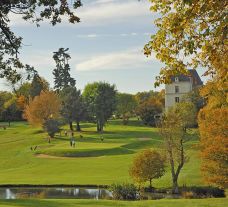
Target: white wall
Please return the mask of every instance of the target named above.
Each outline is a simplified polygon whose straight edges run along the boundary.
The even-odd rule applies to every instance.
[[[175,103],[175,97],[179,97],[180,100],[186,94],[192,90],[192,83],[187,81],[183,81],[185,82],[175,82],[170,84],[166,84],[165,87],[165,108],[167,109],[169,107],[173,106]],[[179,93],[175,93],[175,86],[179,86]]]

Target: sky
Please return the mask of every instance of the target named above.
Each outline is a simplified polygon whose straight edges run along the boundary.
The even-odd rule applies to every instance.
[[[34,66],[41,76],[48,80],[53,87],[53,77],[52,72],[55,67],[55,63],[52,57],[54,51],[57,51],[60,47],[69,48],[69,52],[71,56],[69,63],[71,68],[71,76],[76,79],[76,87],[82,90],[86,84],[96,81],[105,81],[115,85],[120,92],[135,93],[140,91],[159,90],[165,86],[154,89],[155,77],[158,75],[162,64],[156,59],[154,54],[148,58],[143,55],[143,47],[150,39],[151,34],[155,33],[156,29],[153,22],[156,17],[150,10],[150,3],[146,0],[82,0],[83,6],[76,10],[76,14],[81,18],[81,23],[71,24],[65,21],[53,27],[46,21],[42,23],[40,27],[36,27],[34,24],[23,21],[18,15],[11,15],[11,25],[15,33],[23,37],[23,47],[21,51],[20,56],[24,63]],[[8,89],[4,80],[0,80],[0,89]]]

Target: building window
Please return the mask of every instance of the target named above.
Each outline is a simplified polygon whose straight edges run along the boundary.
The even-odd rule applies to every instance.
[[[175,86],[175,93],[179,93],[179,86]]]
[[[179,78],[177,77],[175,77],[175,82],[179,82]]]
[[[175,97],[175,102],[178,103],[179,103],[179,97]]]

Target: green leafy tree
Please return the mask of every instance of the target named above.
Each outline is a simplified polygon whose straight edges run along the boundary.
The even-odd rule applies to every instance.
[[[85,105],[82,98],[80,90],[77,90],[76,87],[69,87],[71,86],[64,88],[60,93],[60,97],[62,102],[61,107],[60,113],[65,120],[69,123],[70,128],[73,132],[73,121],[76,121],[77,125],[77,131],[79,131],[81,130],[80,125],[80,121],[84,119],[85,117],[86,110]]]
[[[189,140],[189,130],[188,130],[191,126],[195,124],[196,111],[193,103],[187,102],[181,102],[170,108],[168,110],[164,115],[163,119],[161,120],[160,127],[160,133],[164,140],[164,149],[166,152],[168,161],[169,161],[171,171],[173,187],[173,193],[179,193],[178,185],[178,181],[179,175],[184,165],[188,159],[186,155],[185,143]]]
[[[49,144],[51,140],[50,138],[52,138],[54,138],[55,134],[60,131],[60,122],[57,120],[51,118],[46,120],[45,121],[43,124],[43,129],[48,133],[49,137],[50,137],[49,140]]]
[[[204,98],[200,95],[200,88],[196,88],[187,94],[183,96],[182,101],[185,102],[192,102],[194,104],[197,111],[198,113],[202,107],[203,109],[203,107],[205,104]]]
[[[115,110],[116,106],[116,92],[115,85],[110,85],[109,83],[101,82],[95,82],[91,84],[87,84],[83,92],[83,96],[85,100],[87,106],[89,115],[96,121],[97,125],[97,131],[99,132],[103,132],[103,128],[108,119],[110,118]]]
[[[68,62],[71,57],[70,56],[67,52],[70,49],[58,48],[60,49],[56,52],[54,52],[53,58],[56,63],[56,67],[53,71],[54,79],[54,88],[58,90],[58,91],[64,89],[65,87],[72,86],[72,87],[75,86],[76,82],[70,75],[70,67]]]
[[[117,96],[117,101],[116,114],[123,119],[123,124],[127,124],[130,117],[134,116],[134,114],[137,103],[134,96],[130,94],[124,93],[118,93]]]
[[[144,183],[148,180],[150,184],[150,188],[152,188],[152,180],[157,179],[163,176],[165,172],[165,160],[158,152],[154,150],[147,149],[137,154],[133,161],[133,164],[129,171],[130,176],[134,179],[134,181],[140,184]]]
[[[21,69],[23,68],[28,69],[30,66],[22,64],[19,58],[19,51],[22,46],[22,37],[16,35],[13,31],[10,25],[10,15],[15,15],[19,18],[22,18],[23,20],[32,22],[39,26],[39,22],[40,22],[46,19],[50,20],[50,21],[53,26],[61,22],[62,15],[68,16],[69,23],[75,23],[80,21],[79,17],[77,17],[70,7],[67,0],[55,1],[57,0],[31,0],[27,1],[23,0],[0,0],[0,35],[1,39],[0,46],[0,78],[5,78],[14,82],[18,81],[22,77],[18,74],[17,69]],[[76,9],[82,5],[80,0],[75,0],[73,4],[73,8]]]
[[[16,91],[16,95],[19,96],[23,96],[27,99],[25,100],[29,100],[29,99],[31,87],[31,83],[29,82],[26,82],[22,83],[22,84]]]
[[[15,95],[12,95],[10,99],[9,99],[4,103],[3,110],[2,114],[3,120],[8,121],[8,125],[10,126],[12,121],[17,120],[21,120],[22,113],[17,106],[17,99]]]

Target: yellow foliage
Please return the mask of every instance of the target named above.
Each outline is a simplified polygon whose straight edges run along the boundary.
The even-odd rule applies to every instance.
[[[24,112],[24,116],[28,121],[29,123],[33,125],[37,125],[41,126],[45,121],[46,120],[50,118],[59,118],[60,102],[59,98],[55,92],[51,91],[42,91],[39,96],[37,96],[27,105],[25,110]]]

